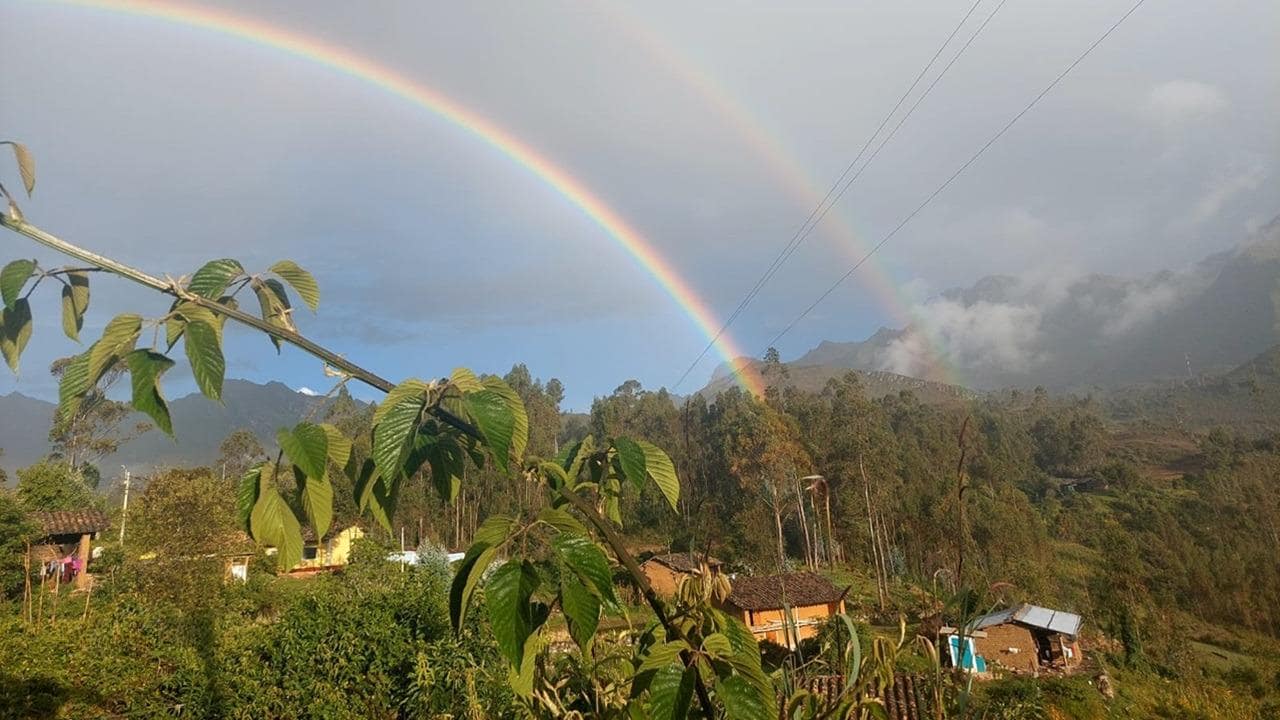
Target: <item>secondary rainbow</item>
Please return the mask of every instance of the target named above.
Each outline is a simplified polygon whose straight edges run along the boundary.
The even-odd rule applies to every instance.
[[[502,127],[435,90],[383,64],[349,50],[245,16],[197,6],[156,2],[99,0],[57,0],[63,4],[98,9],[170,22],[245,40],[299,57],[379,88],[431,112],[480,139],[531,172],[593,220],[649,274],[679,306],[707,339],[714,338],[721,324],[705,302],[647,240],[618,213],[570,173]],[[726,333],[715,341],[716,352],[729,364],[742,386],[757,395],[763,394],[763,385],[758,375],[743,370],[737,361],[745,355]]]
[[[812,177],[801,165],[778,133],[770,131],[753,112],[720,81],[652,28],[633,10],[617,0],[599,0],[593,5],[614,19],[614,25],[670,74],[689,86],[770,168],[770,177],[776,178],[795,200],[800,216],[824,201],[828,185]],[[931,376],[951,384],[963,384],[959,373],[936,338],[932,337],[929,322],[918,312],[916,301],[903,291],[878,255],[873,255],[858,274],[864,286],[880,306],[900,325],[913,327],[923,338],[924,367],[910,369],[912,374]],[[852,264],[866,255],[872,246],[855,228],[845,212],[834,206],[824,219],[820,233],[831,238]]]

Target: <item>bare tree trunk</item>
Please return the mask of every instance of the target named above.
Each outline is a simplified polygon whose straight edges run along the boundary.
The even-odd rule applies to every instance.
[[[837,558],[838,552],[832,530],[830,500],[830,486],[824,482],[824,496],[826,527],[828,547],[828,564],[830,568],[834,568]]]
[[[33,602],[30,574],[31,556],[30,543],[26,541],[25,546],[26,551],[24,557],[24,584],[23,607],[23,613],[29,625],[32,620],[32,600]]]
[[[771,501],[771,508],[774,515],[777,538],[778,561],[779,565],[779,572],[782,572],[785,566],[785,548],[783,536],[781,513],[781,506],[776,487],[769,485]]]
[[[866,504],[869,538],[871,542],[873,561],[876,573],[878,598],[880,609],[884,610],[886,601],[884,583],[881,572],[880,560],[872,512],[872,507],[870,498],[869,485],[862,457],[859,455],[859,469],[864,485],[864,495]]]
[[[815,566],[813,560],[815,550],[811,541],[808,523],[801,491],[799,481],[795,479],[794,486],[797,501],[800,525],[801,525],[804,543],[805,557],[806,566],[811,569]]]

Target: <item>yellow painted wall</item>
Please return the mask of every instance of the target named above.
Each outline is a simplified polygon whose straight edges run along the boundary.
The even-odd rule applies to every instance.
[[[312,559],[303,559],[296,569],[319,568],[323,567],[344,566],[349,563],[352,543],[356,540],[364,536],[363,530],[355,525],[341,531],[316,547],[316,557]]]
[[[738,610],[736,616],[746,624],[759,639],[766,639],[779,644],[785,644],[785,637],[781,628],[769,629],[782,624],[785,617],[782,609],[753,611]],[[796,630],[799,638],[803,639],[816,636],[823,620],[834,615],[844,613],[844,605],[842,601],[838,603],[793,607],[791,611],[792,618],[800,625]]]

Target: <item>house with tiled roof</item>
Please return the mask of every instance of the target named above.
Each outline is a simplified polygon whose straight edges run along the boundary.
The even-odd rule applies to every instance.
[[[111,526],[104,512],[92,509],[30,512],[29,518],[41,529],[42,537],[30,547],[32,560],[40,564],[72,555],[78,556],[80,568],[87,568],[90,559],[92,541]],[[76,587],[84,587],[91,581],[87,571],[82,571],[75,577]]]
[[[813,572],[795,572],[763,576],[739,576],[730,580],[731,592],[724,604],[724,609],[747,625],[758,640],[765,640],[790,648],[796,647],[800,640],[815,636],[828,618],[844,612],[844,600],[849,588],[840,589],[824,576]]]
[[[721,561],[711,556],[692,552],[653,555],[641,564],[641,570],[648,579],[651,586],[658,594],[665,597],[674,594],[683,580],[687,577],[703,572],[703,568],[713,576],[720,573],[722,565]]]

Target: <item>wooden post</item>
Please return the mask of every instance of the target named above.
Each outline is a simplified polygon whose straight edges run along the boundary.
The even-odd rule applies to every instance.
[[[23,613],[29,625],[31,622],[31,612],[32,596],[30,574],[31,556],[30,541],[25,542],[24,571]]]
[[[80,570],[75,579],[75,585],[77,589],[82,589],[87,587],[89,583],[88,566],[90,555],[90,533],[85,533],[81,535],[78,547],[77,554],[80,561]]]
[[[37,622],[43,620],[43,606],[45,594],[46,574],[42,566],[39,598],[36,616]]]
[[[60,579],[63,573],[61,566],[55,576],[54,593],[53,603],[51,611],[50,624],[56,623],[56,616],[58,603],[60,595]]]
[[[84,610],[82,616],[82,622],[87,622],[90,610],[90,602],[94,584],[89,582],[87,593],[86,591]]]

